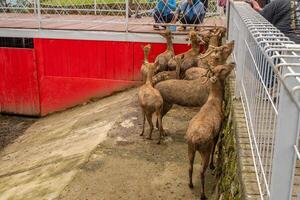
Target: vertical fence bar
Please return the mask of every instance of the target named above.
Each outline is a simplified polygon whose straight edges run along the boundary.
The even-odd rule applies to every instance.
[[[39,26],[39,30],[41,27],[41,9],[40,0],[36,0],[37,8],[38,20]]]
[[[38,14],[37,13],[37,5],[36,0],[33,1],[34,5],[34,15]]]
[[[125,24],[126,22],[125,26],[126,32],[128,32],[128,28],[129,16],[129,0],[125,0],[126,4],[126,17]]]
[[[298,129],[299,111],[292,100],[289,93],[285,87],[281,83],[281,90],[279,98],[280,99],[279,106],[277,124],[275,136],[274,152],[273,159],[271,180],[270,199],[275,200],[286,200],[291,199],[291,193],[293,186],[292,180],[293,180],[295,163],[296,157],[293,147],[295,144],[297,139]],[[292,85],[292,79],[286,79],[286,85]],[[283,68],[282,74],[288,73],[287,69]]]
[[[94,0],[94,14],[97,15],[97,0]]]
[[[261,199],[280,200],[290,200],[293,193],[296,164],[296,151],[298,144],[300,118],[298,102],[299,97],[293,93],[291,88],[300,89],[300,58],[295,49],[299,52],[299,46],[293,46],[290,48],[287,44],[293,43],[275,28],[260,15],[251,9],[248,4],[241,2],[235,2],[230,0],[229,27],[229,40],[236,40],[236,46],[234,52],[234,59],[237,64],[236,73],[236,88],[235,95],[245,101],[244,108],[247,122],[250,126],[249,140],[253,142],[253,154],[254,166],[258,180]],[[273,76],[274,69],[277,64],[286,65],[280,72],[279,76]],[[280,86],[279,94],[274,91]],[[282,78],[287,75],[288,78]]]

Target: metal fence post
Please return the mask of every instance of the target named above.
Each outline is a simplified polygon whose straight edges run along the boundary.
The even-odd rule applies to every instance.
[[[272,171],[270,193],[270,200],[287,200],[291,199],[293,184],[295,165],[296,158],[296,154],[294,149],[294,145],[297,144],[298,134],[299,111],[295,105],[295,104],[290,96],[289,92],[281,83],[281,87],[279,99],[279,107],[278,114],[276,131],[275,136],[274,152],[272,164]],[[289,86],[294,83],[292,79],[286,79],[285,83]],[[283,68],[282,73],[283,74],[289,73],[287,69]]]
[[[33,1],[34,5],[34,13],[36,16],[37,12],[37,5],[36,0]]]
[[[125,24],[126,22],[125,26],[126,32],[128,32],[128,28],[129,14],[129,0],[125,0],[126,4],[126,17]]]
[[[96,16],[97,12],[97,0],[94,0],[94,13]]]
[[[235,61],[237,62],[236,73],[235,96],[236,98],[240,98],[241,85],[241,81],[243,77],[245,58],[245,46],[246,48],[245,42],[246,34],[247,34],[245,26],[241,20],[242,19],[236,18],[237,14],[235,8],[233,8],[233,3],[228,4],[231,6],[228,10],[230,10],[229,23],[229,40],[235,40],[235,48],[233,53]],[[237,25],[237,19],[239,23]]]
[[[36,0],[37,8],[38,20],[39,26],[39,30],[41,27],[41,9],[40,0]]]

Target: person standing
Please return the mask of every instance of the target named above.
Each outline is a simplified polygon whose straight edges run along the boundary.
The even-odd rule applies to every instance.
[[[174,16],[173,11],[175,11],[176,7],[176,0],[159,0],[156,6],[153,11],[153,16],[156,24],[157,23],[169,23],[173,20]],[[159,27],[156,25],[153,26],[154,29],[158,29]]]
[[[300,23],[300,4],[299,0],[276,0],[272,1],[264,7],[262,8],[258,3],[256,0],[251,0],[252,7],[258,12],[267,20],[293,41],[298,44],[300,44]]]
[[[176,13],[173,22],[174,24],[179,18],[179,21],[183,24],[198,24],[203,23],[204,18],[206,13],[204,4],[199,0],[183,0],[176,10]],[[187,29],[185,28],[187,27],[183,26],[178,29],[181,31]]]

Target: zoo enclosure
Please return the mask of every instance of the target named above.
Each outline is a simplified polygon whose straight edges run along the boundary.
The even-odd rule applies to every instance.
[[[96,25],[103,24],[116,25],[120,26],[122,30],[128,31],[128,25],[142,26],[153,25],[154,21],[152,17],[152,11],[156,4],[157,0],[0,0],[0,20],[17,22],[21,23],[25,21],[30,22],[38,28],[47,28],[46,24],[53,23],[60,23],[61,25],[65,25],[70,22],[87,23]],[[209,2],[206,16],[214,16],[219,15],[221,11],[217,5],[217,0],[208,0]],[[180,2],[177,0],[177,4]]]
[[[247,127],[257,180],[261,199],[284,200],[299,198],[299,169],[296,162],[300,159],[298,140],[299,142],[300,108],[299,94],[300,86],[300,45],[296,45],[247,4],[243,2],[236,2],[230,1],[229,20],[229,39],[236,41],[236,47],[233,56],[237,65],[236,74],[236,87],[235,96],[241,99],[244,108]]]

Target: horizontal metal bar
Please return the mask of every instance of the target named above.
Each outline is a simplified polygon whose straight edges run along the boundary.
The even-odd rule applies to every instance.
[[[296,153],[298,160],[300,160],[300,154],[298,149],[296,145],[294,145],[294,149]]]

